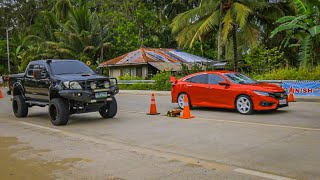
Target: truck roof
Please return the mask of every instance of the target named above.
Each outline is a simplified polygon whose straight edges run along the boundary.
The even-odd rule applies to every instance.
[[[31,63],[45,63],[50,60],[53,62],[56,61],[79,61],[79,60],[65,59],[46,59],[44,60],[37,60],[29,62]]]

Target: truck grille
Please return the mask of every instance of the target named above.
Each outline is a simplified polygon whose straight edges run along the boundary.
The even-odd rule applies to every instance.
[[[80,82],[80,85],[85,89],[91,90],[90,83],[94,82],[95,83],[97,84],[97,89],[105,89],[104,85],[104,81],[105,82],[109,80],[87,80],[89,81]],[[109,83],[110,85],[110,82]]]

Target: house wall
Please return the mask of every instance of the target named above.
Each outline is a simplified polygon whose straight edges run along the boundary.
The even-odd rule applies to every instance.
[[[113,67],[109,67],[109,75],[112,77],[119,78],[119,76],[124,76],[125,74],[129,74],[131,76],[138,76],[143,78],[147,78],[148,76],[148,66],[146,65],[139,65],[135,66],[131,66]]]

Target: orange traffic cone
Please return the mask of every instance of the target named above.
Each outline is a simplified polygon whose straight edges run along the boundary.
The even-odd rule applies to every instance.
[[[288,102],[295,102],[294,98],[294,94],[293,87],[291,86],[289,91]]]
[[[151,103],[150,108],[150,113],[146,114],[149,115],[157,115],[161,113],[157,113],[156,105],[155,98],[154,94],[152,93]]]
[[[190,112],[189,101],[187,95],[185,95],[184,98],[184,102],[183,115],[178,118],[187,119],[193,118],[196,116],[191,116]]]
[[[2,92],[1,87],[0,90],[0,99],[4,98]]]

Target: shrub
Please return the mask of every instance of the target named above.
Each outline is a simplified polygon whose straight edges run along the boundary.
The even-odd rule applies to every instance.
[[[245,62],[249,65],[250,69],[251,72],[258,73],[264,72],[276,68],[280,68],[285,66],[287,62],[285,58],[284,57],[284,53],[279,51],[277,48],[268,49],[262,46],[259,46],[259,47],[252,49],[250,53],[244,57]]]
[[[304,67],[298,68],[283,68],[272,70],[263,74],[254,74],[251,76],[255,79],[260,80],[320,80],[320,66],[318,66],[314,68],[308,68]]]
[[[170,80],[171,72],[164,71],[160,71],[162,72],[159,72],[155,75],[154,76],[152,79],[155,80],[154,87],[155,90],[171,90],[171,84]]]

